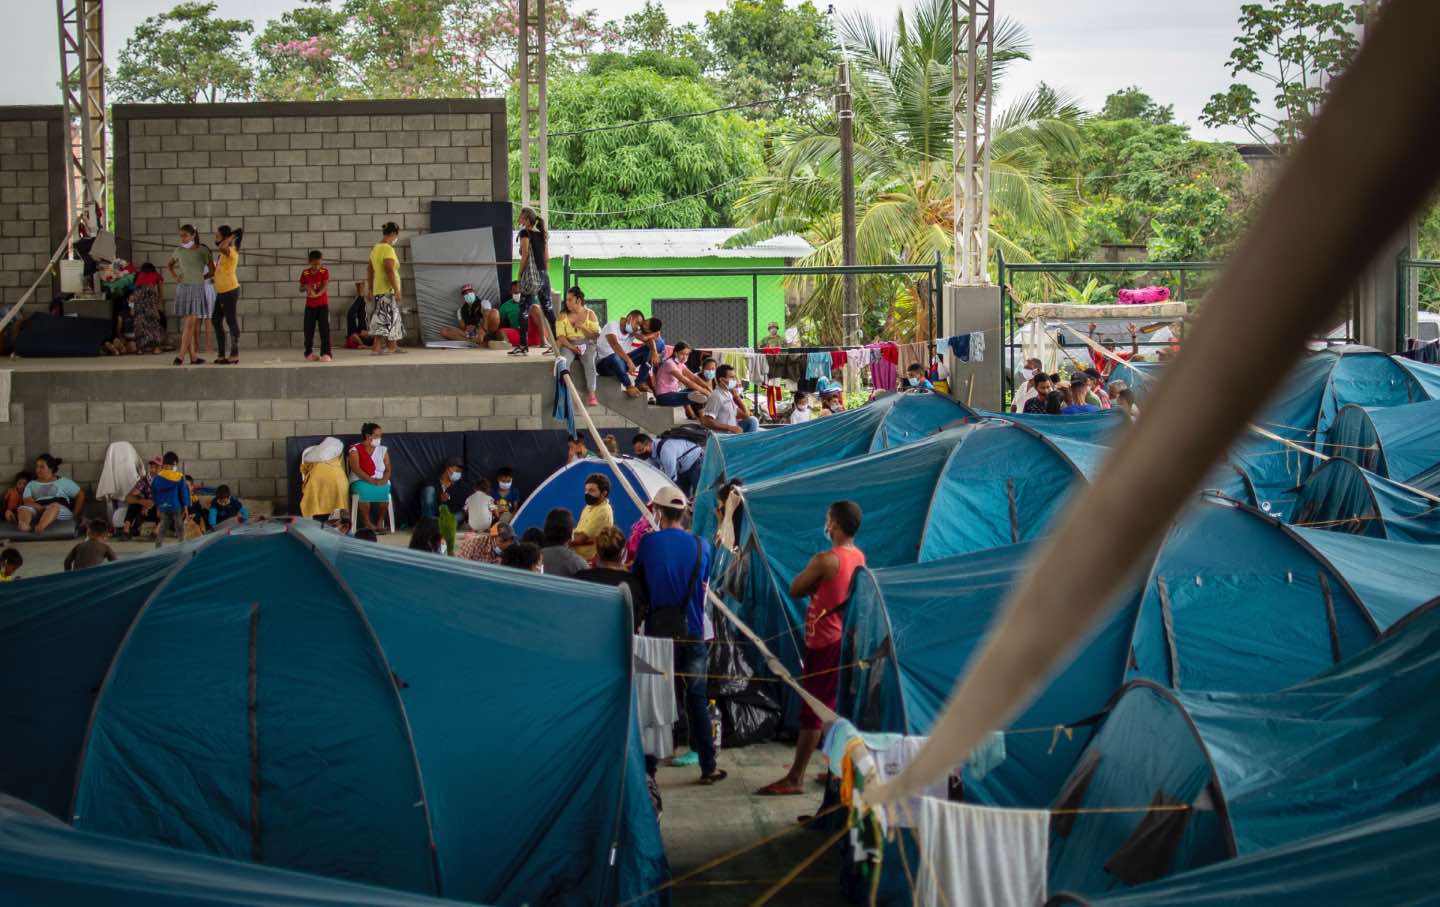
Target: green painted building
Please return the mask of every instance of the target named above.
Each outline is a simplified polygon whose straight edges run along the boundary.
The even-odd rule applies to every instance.
[[[722,246],[740,230],[723,228],[670,230],[657,229],[552,231],[550,242],[550,279],[557,294],[565,284],[566,256],[572,273],[571,283],[581,286],[589,303],[607,320],[636,308],[663,321],[665,338],[699,347],[749,347],[766,334],[770,321],[786,326],[786,292],[780,275],[735,274],[735,270],[786,267],[814,250],[800,237],[786,236],[731,250]],[[658,273],[675,269],[705,269],[718,273],[677,275]],[[623,270],[626,274],[609,275],[598,272]]]

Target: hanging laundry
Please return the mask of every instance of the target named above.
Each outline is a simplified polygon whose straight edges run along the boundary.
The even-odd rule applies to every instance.
[[[985,350],[985,336],[983,332],[973,332],[969,335],[970,341],[970,354],[972,362],[983,362]]]
[[[750,381],[749,357],[747,351],[725,350],[719,352],[719,361],[723,364],[732,366],[736,373],[735,377],[742,382]]]
[[[885,360],[893,364],[898,365],[899,361],[899,352],[898,345],[890,341],[882,341],[879,346],[880,351]]]
[[[1046,902],[1050,812],[1041,810],[991,808],[925,797],[920,808],[918,840],[921,851],[917,903],[963,905],[974,907],[1038,907]]]
[[[791,381],[798,384],[806,379],[808,357],[804,354],[798,353],[784,353],[766,356],[767,370],[771,378]]]
[[[971,334],[948,337],[946,342],[952,354],[958,362],[968,363],[970,359],[970,352]]]
[[[552,410],[552,417],[557,421],[565,423],[568,434],[572,437],[576,435],[575,419],[571,403],[570,395],[564,379],[568,372],[564,367],[564,360],[556,360],[554,404]]]
[[[751,381],[757,384],[765,384],[769,379],[768,357],[761,352],[746,352],[747,364]]]
[[[832,370],[830,353],[825,352],[808,353],[805,377],[816,379],[823,377],[830,378]]]
[[[637,711],[636,716],[645,755],[663,759],[669,757],[673,751],[673,726],[678,719],[674,681],[674,644],[673,639],[633,636],[634,668],[633,672]]]
[[[845,351],[838,350],[830,352],[832,372],[845,366],[848,361],[848,357]]]
[[[897,373],[895,364],[882,355],[873,359],[871,365],[871,385],[877,390],[892,391],[896,389]]]
[[[899,360],[897,364],[898,371],[905,375],[912,364],[917,364],[923,367],[928,363],[929,355],[928,343],[921,342],[917,343],[908,343],[899,345]]]

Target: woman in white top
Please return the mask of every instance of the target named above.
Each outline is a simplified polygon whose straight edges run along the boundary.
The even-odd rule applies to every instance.
[[[359,498],[359,516],[362,527],[379,533],[387,521],[390,493],[391,462],[387,449],[382,445],[383,433],[381,426],[375,423],[365,423],[361,430],[361,441],[350,449],[347,459],[351,482],[351,493]],[[372,518],[372,507],[378,511],[378,517]]]

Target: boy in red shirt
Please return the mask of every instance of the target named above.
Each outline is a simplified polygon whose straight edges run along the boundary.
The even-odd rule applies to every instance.
[[[328,362],[332,361],[330,338],[329,305],[328,294],[329,272],[323,265],[322,251],[312,250],[308,257],[309,264],[299,277],[299,285],[306,295],[304,318],[305,360]],[[314,337],[317,327],[320,333],[320,356],[314,353]]]

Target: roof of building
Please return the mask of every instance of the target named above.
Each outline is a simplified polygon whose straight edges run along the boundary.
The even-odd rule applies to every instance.
[[[802,238],[794,235],[784,235],[736,248],[724,248],[724,242],[743,231],[737,228],[706,228],[702,229],[647,229],[551,230],[549,255],[553,258],[569,255],[574,259],[601,260],[636,258],[799,258],[812,253],[813,247]]]

